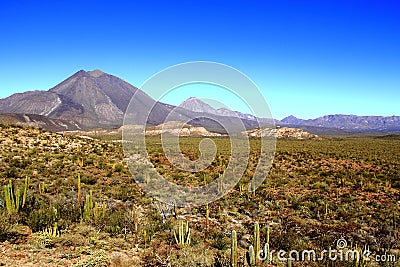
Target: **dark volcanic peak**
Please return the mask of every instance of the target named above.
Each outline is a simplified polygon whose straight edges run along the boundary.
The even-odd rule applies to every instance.
[[[11,96],[5,99],[0,100],[0,113],[23,113],[44,115],[52,118],[66,120],[73,120],[86,127],[117,127],[122,125],[123,116],[131,98],[138,89],[119,78],[105,73],[99,70],[87,71],[81,70],[54,87],[47,91],[40,91],[28,92]]]
[[[104,74],[106,74],[100,70],[96,69],[96,70],[86,72],[91,76],[94,77],[99,77],[103,75]]]

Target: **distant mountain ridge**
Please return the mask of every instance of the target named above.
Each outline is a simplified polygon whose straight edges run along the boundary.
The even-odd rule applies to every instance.
[[[364,132],[400,132],[400,116],[365,116],[349,115],[337,114],[335,115],[327,115],[313,119],[309,119],[305,120],[297,118],[294,116],[289,116],[285,118],[281,121],[283,125],[287,125],[301,127],[308,127],[329,128],[342,130],[345,132],[363,133]]]
[[[226,108],[220,108],[218,109],[214,108],[200,99],[196,97],[190,97],[184,101],[180,104],[178,106],[194,112],[196,112],[212,114],[220,116],[235,117],[252,121],[256,121],[258,118],[250,114],[245,114],[238,111],[233,111]]]

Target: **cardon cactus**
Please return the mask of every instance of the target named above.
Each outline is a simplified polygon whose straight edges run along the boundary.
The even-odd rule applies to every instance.
[[[235,230],[232,230],[231,239],[231,267],[237,267],[237,234]]]
[[[255,254],[254,247],[251,245],[250,244],[248,251],[246,255],[247,262],[250,267],[255,266]]]
[[[176,241],[177,244],[181,247],[185,246],[186,245],[190,245],[191,240],[190,239],[190,229],[187,221],[186,223],[186,227],[184,227],[184,222],[180,220],[178,230],[178,235],[175,230],[174,233],[174,237]]]
[[[254,246],[255,260],[255,264],[258,264],[258,255],[260,251],[260,232],[259,223],[257,222],[255,222],[254,229]]]

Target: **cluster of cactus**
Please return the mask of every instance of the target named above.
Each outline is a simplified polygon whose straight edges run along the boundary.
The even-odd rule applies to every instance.
[[[93,220],[96,221],[105,217],[106,213],[107,206],[103,202],[103,204],[94,203],[93,200],[92,190],[91,189],[89,195],[86,195],[86,199],[84,205],[83,216],[82,215],[84,221],[89,222]]]
[[[181,247],[185,246],[190,245],[191,240],[190,237],[190,229],[187,221],[186,224],[182,221],[180,221],[179,224],[178,231],[174,231],[174,237],[177,244]]]
[[[58,224],[56,221],[53,225],[53,227],[48,227],[48,228],[43,230],[42,233],[44,235],[48,237],[52,237],[53,238],[58,237],[60,236],[60,232],[58,228]]]
[[[238,185],[239,191],[241,193],[245,191],[245,184],[241,183]]]
[[[255,222],[254,227],[254,245],[250,245],[248,250],[246,259],[249,266],[257,266],[259,262],[260,242],[260,230],[258,222]]]
[[[53,239],[59,237],[60,237],[60,231],[58,230],[58,226],[57,222],[55,222],[52,227],[49,227],[39,232],[38,233],[35,237],[38,246],[39,245],[41,247],[49,247],[51,244]]]
[[[28,176],[25,178],[25,182],[24,187],[22,191],[22,196],[21,194],[21,190],[15,189],[14,191],[13,185],[11,180],[10,179],[9,184],[4,186],[4,195],[6,206],[6,207],[8,214],[14,214],[18,212],[20,208],[25,206],[27,191],[29,187],[30,182],[30,178]]]
[[[267,228],[266,243],[263,251],[261,251],[260,240],[260,227],[257,221],[254,226],[254,244],[249,246],[248,250],[246,253],[246,258],[248,266],[255,266],[259,265],[261,260],[267,260],[268,264],[271,261],[270,256],[269,240],[270,232],[270,227]],[[237,249],[237,235],[234,229],[231,236],[231,267],[235,267],[238,266]],[[261,254],[263,252],[264,256],[261,259]]]
[[[346,182],[346,177],[344,176],[340,176],[342,177],[337,178],[337,184],[340,186],[345,186]],[[361,185],[362,188],[362,183]],[[362,182],[362,180],[360,181]]]

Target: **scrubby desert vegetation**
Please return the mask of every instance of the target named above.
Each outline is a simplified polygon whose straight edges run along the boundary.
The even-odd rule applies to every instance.
[[[295,250],[314,249],[318,251],[336,246],[337,239],[344,238],[348,243],[348,248],[369,249],[375,254],[393,254],[399,259],[400,247],[398,223],[400,212],[400,139],[370,138],[358,137],[326,138],[322,140],[279,140],[272,169],[264,184],[254,192],[249,192],[249,181],[257,161],[257,138],[251,139],[252,152],[247,170],[238,185],[227,195],[205,207],[179,208],[159,203],[144,194],[134,181],[124,162],[121,143],[111,140],[86,138],[47,132],[39,129],[2,124],[0,128],[0,182],[4,191],[0,195],[0,265],[11,266],[229,266],[269,265],[276,266],[396,266],[394,262],[381,263],[357,261],[342,262],[325,260],[320,262],[283,262],[274,257],[271,262],[251,262],[251,250],[258,250],[268,242],[270,250]],[[149,137],[146,142],[150,158],[160,172],[177,183],[202,184],[218,177],[229,159],[229,138],[215,137],[218,150],[217,159],[204,173],[185,175],[170,166],[162,151],[158,137]],[[185,137],[180,140],[185,155],[193,160],[198,156],[199,138]]]

